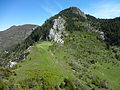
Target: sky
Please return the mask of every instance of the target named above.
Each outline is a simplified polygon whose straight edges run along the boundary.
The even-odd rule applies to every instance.
[[[77,7],[81,9],[81,10],[87,14],[93,15],[94,16],[98,18],[110,18],[119,17],[120,15],[120,0],[0,0],[0,31],[4,30],[10,27],[11,26],[15,25],[32,24],[42,25],[43,24],[45,20],[58,13],[62,10],[71,7]]]

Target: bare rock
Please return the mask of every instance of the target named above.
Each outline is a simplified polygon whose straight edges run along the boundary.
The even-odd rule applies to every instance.
[[[64,23],[65,25],[65,20],[61,17],[59,16],[58,18],[54,20],[54,24],[52,28],[50,29],[49,36],[48,36],[50,40],[51,40],[58,43],[64,43],[63,39],[62,41],[62,36],[65,32],[64,29],[65,31]]]

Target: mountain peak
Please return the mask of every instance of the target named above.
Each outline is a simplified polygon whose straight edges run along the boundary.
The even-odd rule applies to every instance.
[[[75,7],[71,7],[69,8],[68,8],[60,12],[61,13],[73,13],[81,16],[87,19],[87,16],[83,13],[85,12],[82,12],[79,8]]]

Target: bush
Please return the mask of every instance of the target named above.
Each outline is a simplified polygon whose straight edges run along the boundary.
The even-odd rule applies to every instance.
[[[106,80],[102,80],[98,77],[92,77],[92,79],[91,83],[98,87],[99,88],[109,89],[108,88]]]
[[[0,90],[4,90],[5,86],[5,85],[1,79],[0,80]]]

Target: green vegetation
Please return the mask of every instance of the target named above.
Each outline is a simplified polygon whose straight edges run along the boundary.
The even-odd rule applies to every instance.
[[[13,72],[15,73],[9,76],[5,76],[10,78],[7,81],[8,86],[12,89],[12,88],[17,89],[19,88],[24,89],[39,89],[37,90],[42,89],[47,90],[53,88],[60,88],[59,85],[65,80],[65,82],[69,82],[67,81],[66,80],[72,80],[73,78],[73,76],[70,70],[68,69],[70,68],[64,65],[64,67],[61,61],[60,63],[57,59],[56,60],[49,49],[49,45],[50,46],[53,44],[50,42],[42,42],[37,44],[33,47],[31,52],[27,58],[27,60],[25,61],[20,62],[22,63],[17,64],[17,66],[13,67],[12,73]],[[6,84],[6,80],[4,80],[5,82]],[[6,85],[5,87],[7,87]],[[20,87],[17,87],[18,86]]]
[[[98,90],[108,89],[119,90],[120,86],[119,83],[120,77],[119,79],[120,72],[119,74],[120,67],[120,63],[115,57],[117,52],[115,53],[113,52],[113,48],[119,52],[120,48],[112,47],[111,46],[111,50],[108,50],[106,44],[97,40],[97,34],[84,30],[84,32],[82,29],[78,31],[73,31],[69,33],[69,36],[65,38],[65,44],[62,46],[61,46],[57,44],[53,45],[51,48],[55,55],[57,59],[61,61],[61,60],[67,63],[68,63],[72,70],[74,75],[76,78],[74,84],[80,89],[86,89],[86,88]]]
[[[120,33],[119,35],[120,31],[120,18],[114,18],[116,19],[103,20],[101,23],[101,30],[105,32],[106,40],[110,45],[120,45],[120,38],[119,40],[120,36]]]
[[[23,79],[31,77],[35,77],[38,76],[42,78],[42,77],[46,79],[46,81],[50,81],[48,82],[52,84],[57,84],[57,81],[59,81],[59,79],[62,80],[61,78],[65,79],[64,78],[65,74],[66,76],[65,72],[66,72],[64,68],[66,67],[63,68],[59,62],[58,64],[56,59],[55,61],[54,59],[50,52],[48,50],[50,49],[48,49],[51,44],[52,46],[52,43],[48,42],[43,42],[39,44],[38,44],[33,47],[32,51],[28,57],[28,61],[27,59],[26,61],[19,64],[18,65],[18,66],[22,66],[21,67],[15,70],[15,71],[17,75],[15,78],[19,80],[19,79],[21,80],[23,78]],[[17,78],[19,77],[23,77],[21,78]]]
[[[98,19],[92,16],[88,15],[87,14],[88,19],[92,26],[96,27],[105,33],[105,36],[106,40],[104,40],[108,43],[107,44],[111,45],[115,45],[120,46],[120,38],[119,40],[120,36],[120,33],[119,35],[120,31],[120,17],[112,19]]]
[[[60,12],[60,13],[49,19],[41,26],[37,28],[32,33],[23,43],[19,44],[12,49],[8,54],[2,54],[0,60],[0,64],[3,65],[0,69],[0,89],[2,90],[6,89],[13,90],[88,90],[119,90],[120,86],[120,77],[119,79],[120,74],[119,69],[120,71],[120,58],[119,35],[119,18],[107,20],[101,19],[97,19],[93,16],[87,15],[87,19],[80,15],[75,13],[76,8],[70,8]],[[62,37],[63,41],[64,39],[64,44],[57,43],[53,42],[50,42],[48,37],[49,33],[49,30],[52,28],[54,19],[58,18],[60,16],[66,21],[65,26],[65,32],[68,34]],[[106,40],[105,41],[101,41],[97,38],[101,35],[98,33],[91,32],[89,28],[96,30],[98,29],[104,32]],[[5,67],[3,67],[11,60],[19,62],[18,63],[18,64],[11,68]],[[29,52],[27,52],[28,48],[28,47],[32,47]]]

